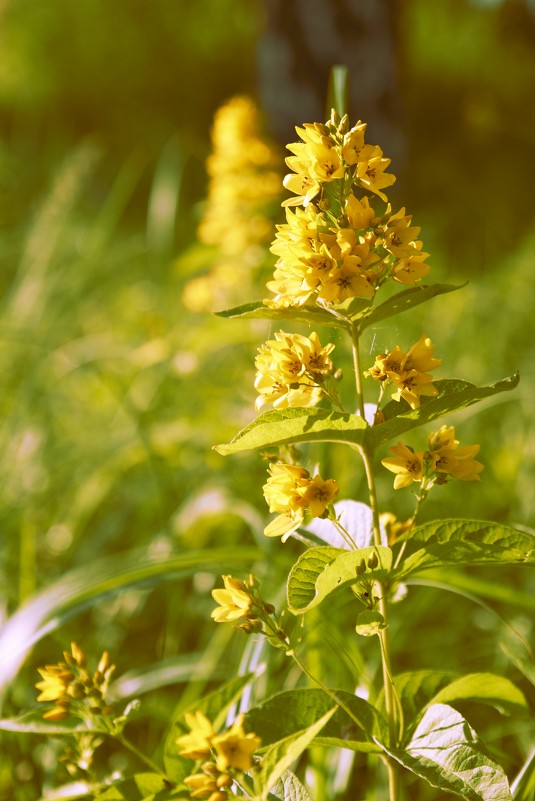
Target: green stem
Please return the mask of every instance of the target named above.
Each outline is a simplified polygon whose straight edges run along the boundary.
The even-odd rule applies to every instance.
[[[396,747],[398,743],[398,721],[395,691],[392,678],[388,624],[388,605],[386,587],[382,582],[376,582],[379,593],[379,611],[385,621],[385,628],[380,631],[381,657],[386,714],[388,723],[390,747]],[[381,546],[381,537],[377,496],[373,466],[373,451],[364,446],[359,448],[362,457],[365,470],[373,522],[373,531],[374,543],[376,547]],[[352,326],[352,345],[357,397],[359,414],[364,418],[364,404],[358,332],[355,326]],[[399,784],[398,769],[394,760],[386,758],[389,777],[390,801],[399,801]]]
[[[360,361],[359,343],[358,332],[354,324],[352,327],[352,352],[356,383],[357,403],[357,407],[358,413],[361,417],[365,418],[364,403],[364,399],[362,383],[362,373]]]
[[[358,546],[349,533],[341,523],[334,517],[329,517],[331,521],[350,546],[352,548],[355,550],[358,550]]]

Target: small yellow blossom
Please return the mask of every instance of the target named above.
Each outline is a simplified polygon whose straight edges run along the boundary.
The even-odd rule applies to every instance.
[[[219,790],[216,778],[203,773],[197,773],[184,778],[184,782],[187,786],[190,792],[191,799],[208,799],[208,801],[215,801],[220,798],[227,799],[227,794]]]
[[[360,200],[351,193],[346,202],[346,216],[350,226],[355,229],[361,230],[369,227],[374,215],[374,210],[370,207],[368,198],[366,196]]]
[[[384,172],[392,160],[383,157],[383,152],[379,146],[365,145],[360,152],[359,161],[357,165],[356,176],[362,186],[377,195],[386,202],[386,196],[381,190],[391,185],[396,181],[396,177],[392,174]]]
[[[253,605],[251,595],[245,583],[239,580],[233,578],[229,575],[224,575],[223,580],[225,585],[225,589],[218,589],[212,590],[212,595],[214,599],[220,606],[212,611],[211,616],[216,622],[228,622],[246,617],[251,610]]]
[[[245,716],[241,714],[227,731],[213,738],[212,744],[217,753],[216,765],[220,771],[225,771],[229,768],[235,768],[241,771],[247,771],[253,766],[252,755],[260,747],[261,741],[254,733],[246,733],[243,726]]]
[[[396,456],[382,459],[383,466],[396,474],[394,482],[394,489],[399,489],[408,486],[413,482],[421,482],[424,476],[424,455],[423,451],[414,451],[411,447],[400,442],[396,446],[392,446],[389,450]]]
[[[178,738],[176,742],[180,749],[179,754],[193,760],[202,759],[207,759],[210,755],[212,741],[215,735],[212,724],[202,712],[198,711],[193,713],[185,712],[185,717],[186,723],[190,729],[190,732]]]
[[[269,468],[270,476],[263,488],[265,498],[271,512],[281,513],[264,530],[265,535],[271,537],[280,537],[284,543],[291,534],[299,528],[303,522],[307,510],[315,517],[322,516],[339,492],[338,483],[333,479],[323,480],[318,473],[313,478],[307,470],[299,466],[280,463],[272,463]]]
[[[323,348],[315,331],[308,337],[297,334],[289,334],[281,331],[275,334],[275,339],[267,342],[260,348],[255,363],[257,370],[254,386],[259,393],[256,403],[257,410],[268,404],[272,404],[274,408],[307,407],[316,405],[323,396],[322,382],[333,370],[330,354],[334,348],[334,344],[330,343]]]
[[[427,371],[432,370],[441,365],[442,360],[433,356],[434,345],[430,339],[423,334],[417,342],[412,345],[406,353],[398,346],[392,351],[378,356],[372,367],[363,374],[381,382],[391,381],[395,388],[395,392],[391,395],[394,400],[399,401],[403,398],[414,409],[419,408],[421,396],[435,396],[439,393],[432,382],[434,378]]]
[[[386,533],[389,546],[391,546],[397,541],[400,536],[410,530],[415,519],[411,517],[404,521],[400,521],[392,512],[383,512],[379,517],[381,526],[383,527]]]
[[[61,663],[57,665],[50,665],[37,669],[43,680],[39,682],[34,686],[41,691],[37,699],[38,701],[45,702],[55,701],[65,698],[68,694],[69,685],[75,677],[66,665]]]
[[[443,426],[438,431],[429,435],[429,442],[433,468],[436,473],[443,476],[448,475],[454,478],[466,481],[480,480],[479,473],[484,469],[484,465],[473,458],[479,453],[480,445],[472,445],[459,447],[459,442],[455,437],[455,428],[451,426]]]

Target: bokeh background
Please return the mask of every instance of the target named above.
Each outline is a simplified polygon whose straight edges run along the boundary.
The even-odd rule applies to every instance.
[[[128,732],[140,748],[157,757],[172,705],[193,699],[256,659],[271,659],[273,668],[257,695],[292,686],[298,678],[256,645],[209,622],[210,591],[223,571],[243,576],[253,567],[271,601],[282,601],[284,577],[300,546],[267,542],[261,533],[267,514],[261,491],[266,467],[256,453],[225,460],[210,449],[254,418],[254,353],[273,328],[261,321],[229,322],[210,315],[211,310],[264,296],[263,281],[275,262],[266,249],[281,218],[279,190],[285,143],[295,140],[294,124],[325,119],[329,68],[336,62],[349,67],[349,117],[368,121],[368,141],[382,145],[398,178],[391,201],[411,212],[431,259],[433,281],[468,285],[376,329],[367,344],[370,354],[415,341],[423,330],[436,342],[444,376],[488,384],[520,370],[520,388],[452,418],[464,443],[481,442],[482,484],[448,485],[430,499],[423,515],[480,517],[523,527],[534,526],[535,274],[535,4],[530,0],[330,0],[153,0],[1,1],[0,10],[0,360],[3,388],[0,396],[1,640],[0,678],[5,718],[35,705],[36,666],[56,661],[73,638],[96,660],[105,647],[119,667],[115,693],[120,703],[137,693],[143,703]],[[412,587],[392,627],[397,671],[416,667],[495,671],[508,675],[533,699],[528,681],[504,652],[516,649],[504,619],[529,639],[534,608],[532,575],[516,570],[459,572],[451,585],[464,596],[435,587]],[[346,597],[316,614],[302,645],[308,660],[345,690],[372,683],[379,664],[372,645],[353,643]],[[33,801],[70,778],[58,759],[63,744],[52,738],[1,733],[0,800]],[[325,782],[337,774],[338,799],[364,797],[364,783],[374,777],[359,757],[341,769],[332,756],[315,750],[304,770],[318,800]],[[512,776],[529,749],[525,726],[479,709],[467,710]],[[345,497],[366,498],[359,466],[348,465],[345,452],[330,448],[313,452],[339,480]],[[96,763],[101,775],[140,768],[114,746],[104,747]],[[392,495],[390,475],[380,483],[383,502],[402,517],[411,511],[411,493]],[[258,117],[246,100],[235,101],[209,137],[216,110],[238,95],[253,98]],[[323,664],[322,644],[339,653],[335,666]],[[415,783],[411,798],[424,801],[435,796]]]

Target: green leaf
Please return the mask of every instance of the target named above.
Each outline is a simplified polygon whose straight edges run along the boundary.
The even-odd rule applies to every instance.
[[[459,285],[435,284],[433,285],[412,287],[396,294],[377,306],[366,309],[357,314],[351,316],[352,320],[358,321],[357,329],[360,333],[366,328],[388,318],[415,307],[439,295],[455,291],[464,287],[467,284]]]
[[[238,433],[229,444],[223,444],[213,447],[219,454],[226,455],[252,449],[298,442],[319,441],[344,442],[354,445],[362,443],[368,424],[361,416],[313,408],[291,408],[293,409],[266,411]]]
[[[375,708],[365,700],[342,690],[333,691],[334,699],[320,689],[308,688],[281,692],[249,711],[246,716],[247,728],[256,733],[261,739],[264,748],[282,740],[311,725],[331,708],[334,700],[337,700],[352,712],[350,717],[344,708],[339,708],[314,742],[323,745],[336,746],[362,752],[382,753],[382,749],[376,742],[387,738],[387,727],[385,719]]]
[[[385,422],[369,428],[364,437],[366,445],[372,449],[412,429],[459,410],[470,406],[484,399],[501,392],[514,389],[519,383],[519,373],[488,386],[478,387],[470,383],[458,379],[438,380],[434,382],[439,394],[435,397],[421,397],[421,407],[412,410],[405,401],[392,401],[384,407]]]
[[[466,721],[455,709],[443,704],[437,704],[432,706],[425,712],[405,750],[384,749],[406,768],[417,775],[427,780],[429,784],[441,790],[455,794],[468,801],[513,801],[507,779],[501,767],[492,760],[482,743]]]
[[[388,577],[392,562],[392,550],[384,546],[373,546],[352,551],[324,547],[310,549],[303,554],[290,571],[288,582],[288,605],[293,614],[302,614],[320,603],[334,591],[348,585],[356,585],[364,581],[372,580],[383,581]],[[378,567],[368,568],[368,559],[378,557]],[[366,568],[364,573],[357,575],[357,568],[361,568],[363,561]]]
[[[439,690],[457,677],[453,673],[428,670],[419,670],[402,673],[394,677],[394,684],[403,712],[405,727],[405,743],[422,712]],[[384,691],[381,691],[378,701],[379,710],[384,711]]]
[[[12,680],[30,648],[43,637],[58,628],[68,619],[110,594],[118,592],[128,586],[143,584],[148,585],[173,579],[190,576],[200,570],[222,574],[244,564],[249,564],[259,557],[259,550],[252,548],[217,548],[219,549],[162,552],[158,553],[153,550],[139,549],[98,560],[63,575],[60,580],[28,599],[3,626],[0,632],[0,689],[6,688]]]
[[[399,539],[398,543],[404,543],[405,548],[403,562],[392,572],[392,577],[399,581],[413,574],[427,569],[451,565],[504,564],[535,564],[535,538],[531,535],[493,522],[453,519],[433,521],[418,527],[410,534]]]
[[[281,797],[282,801],[312,801],[311,797],[308,791],[295,775],[291,771],[286,771],[283,775],[280,781],[282,785],[282,793]]]
[[[309,603],[315,598],[315,584],[318,577],[328,565],[332,563],[336,557],[343,553],[343,550],[329,546],[321,546],[316,548],[311,548],[304,552],[293,566],[289,574],[287,588],[288,605],[291,611],[307,608]]]
[[[458,678],[438,691],[430,703],[450,704],[460,701],[473,701],[490,705],[505,714],[524,714],[528,709],[528,704],[522,692],[507,678],[490,673],[473,673]]]
[[[228,319],[239,318],[243,319],[260,318],[292,323],[301,322],[343,328],[349,331],[351,327],[350,322],[344,317],[332,313],[318,306],[307,306],[276,309],[268,307],[261,302],[252,302],[226,310],[216,312],[216,316]]]
[[[531,801],[535,796],[535,747],[529,755],[519,773],[511,785],[512,794],[515,801]]]
[[[179,784],[191,771],[194,762],[190,759],[179,755],[176,740],[190,730],[185,722],[185,712],[201,711],[213,724],[216,731],[224,725],[227,714],[232,705],[240,699],[244,689],[254,678],[255,674],[249,673],[242,676],[238,676],[212,692],[183,707],[179,704],[164,745],[164,765],[169,778]]]
[[[67,718],[61,721],[51,721],[43,719],[43,713],[50,705],[44,705],[38,709],[32,710],[16,717],[3,719],[0,720],[0,730],[7,731],[30,734],[56,735],[68,735],[78,732],[91,732],[106,731],[104,728],[100,728],[90,721],[82,721],[71,718]]]
[[[356,628],[356,633],[362,636],[368,637],[376,635],[386,627],[384,619],[381,614],[372,610],[366,610],[358,614]]]
[[[291,765],[303,752],[331,718],[337,710],[337,706],[332,706],[327,712],[305,729],[295,733],[277,742],[268,748],[263,757],[262,766],[256,782],[261,801],[266,801],[270,790]]]
[[[155,773],[140,773],[122,781],[120,781],[95,796],[95,801],[165,801],[173,797],[172,789],[166,780],[162,775]]]

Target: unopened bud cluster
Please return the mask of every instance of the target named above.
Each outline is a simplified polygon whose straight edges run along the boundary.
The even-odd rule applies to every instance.
[[[85,719],[89,716],[110,715],[113,711],[106,701],[106,694],[111,676],[116,667],[110,664],[108,651],[103,653],[96,670],[92,673],[86,668],[86,656],[76,643],[71,643],[71,652],[64,651],[64,661],[37,669],[43,679],[34,686],[41,691],[37,700],[43,702],[54,702],[54,706],[43,713],[43,717],[48,720],[59,721],[71,714]]]

